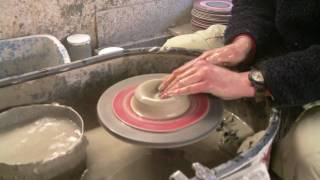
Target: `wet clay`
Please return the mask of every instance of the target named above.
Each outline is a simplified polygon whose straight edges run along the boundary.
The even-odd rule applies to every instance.
[[[186,96],[177,96],[164,99],[161,99],[159,95],[159,86],[163,81],[160,79],[153,79],[144,82],[137,87],[131,102],[131,106],[134,112],[140,116],[148,119],[161,120],[171,119],[179,116],[186,112],[190,106],[190,99]]]
[[[240,146],[237,151],[238,154],[245,152],[257,144],[262,137],[264,136],[266,131],[264,130],[262,131],[260,131],[251,136],[247,137],[242,143]]]
[[[79,141],[81,135],[80,130],[77,125],[70,120],[66,119],[57,119],[49,117],[44,117],[37,120],[14,129],[7,130],[0,132],[0,162],[10,164],[21,164],[45,160],[53,159],[68,151],[70,149]]]
[[[145,180],[160,180],[167,179],[175,170],[180,170],[190,177],[194,176],[194,172],[191,168],[192,162],[199,162],[209,167],[217,166],[224,162],[233,158],[237,155],[236,150],[244,139],[252,134],[253,130],[243,121],[238,117],[232,113],[225,111],[224,116],[224,120],[218,131],[214,131],[206,138],[194,144],[179,148],[165,149],[151,149],[126,143],[117,139],[105,132],[102,128],[87,132],[86,135],[89,141],[88,152],[88,170],[84,178],[86,180],[104,179],[113,180],[130,180],[134,179]]]

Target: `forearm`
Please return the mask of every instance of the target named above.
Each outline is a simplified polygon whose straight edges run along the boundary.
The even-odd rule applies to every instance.
[[[241,92],[242,92],[241,97],[254,97],[255,95],[255,91],[256,91],[254,87],[252,85],[248,77],[249,76],[249,72],[245,72],[237,74],[239,75],[239,79],[238,83],[239,85],[234,86],[237,87],[240,93]]]
[[[320,46],[314,46],[302,51],[296,52],[287,54],[287,55],[275,58],[265,61],[258,65],[258,68],[263,72],[266,86],[271,93],[275,100],[277,105],[284,106],[297,106],[301,105],[320,99],[320,75],[319,77],[320,69]]]
[[[273,0],[268,1],[260,0],[233,0],[234,6],[232,10],[232,16],[229,23],[228,27],[225,33],[226,44],[230,44],[233,40],[233,39],[241,34],[249,34],[253,38],[257,45],[257,52],[258,54],[272,41],[277,38],[277,33],[274,22],[275,16],[275,9]]]
[[[235,37],[231,45],[234,45],[237,50],[241,51],[245,54],[243,60],[238,64],[246,64],[244,65],[252,64],[250,63],[254,60],[256,52],[256,42],[255,42],[253,37],[250,36],[252,35],[246,34],[240,34],[239,36]]]

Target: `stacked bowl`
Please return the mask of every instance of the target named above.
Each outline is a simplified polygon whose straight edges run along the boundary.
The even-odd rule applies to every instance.
[[[205,29],[214,24],[222,24],[227,25],[230,17],[231,17],[232,1],[230,0],[196,0],[194,3],[193,8],[191,12],[192,17],[191,22],[194,26]]]

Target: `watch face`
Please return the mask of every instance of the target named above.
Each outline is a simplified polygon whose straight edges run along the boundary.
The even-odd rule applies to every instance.
[[[260,83],[264,83],[264,78],[261,71],[253,71],[251,75],[252,79],[256,82]]]

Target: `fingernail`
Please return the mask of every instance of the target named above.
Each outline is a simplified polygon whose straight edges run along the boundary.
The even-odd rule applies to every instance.
[[[161,83],[158,87],[158,89],[160,92],[164,90],[164,85],[162,84]]]
[[[165,93],[161,94],[160,93],[160,98],[163,99],[167,98],[167,94]]]
[[[175,95],[175,91],[170,91],[166,93],[167,95],[168,98],[170,95],[170,97]]]

